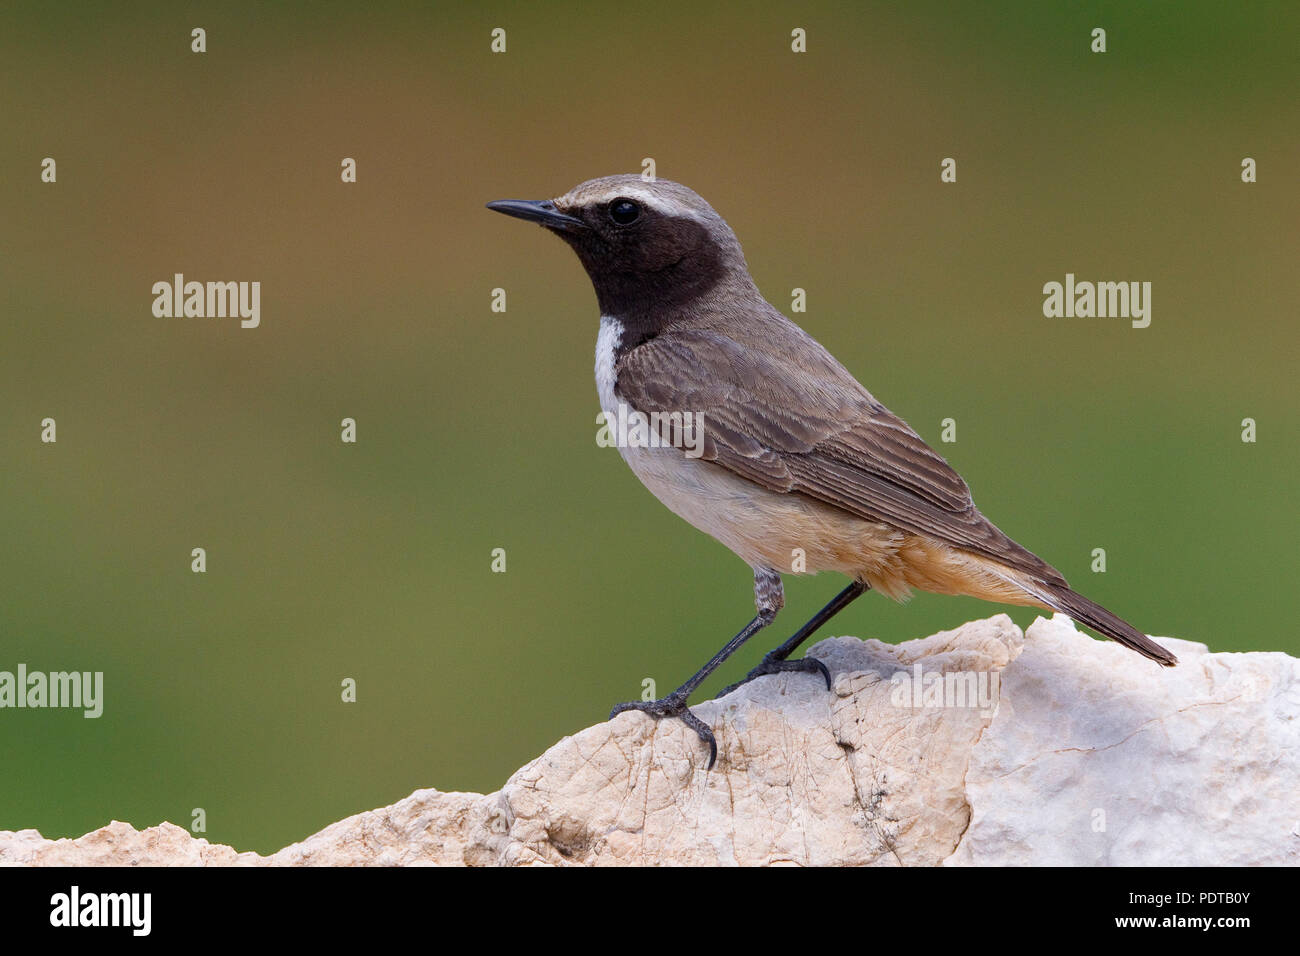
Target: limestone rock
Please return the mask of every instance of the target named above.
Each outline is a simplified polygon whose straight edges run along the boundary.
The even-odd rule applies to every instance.
[[[1160,640],[1181,659],[1177,667],[1157,669],[1114,643],[1081,641],[1068,618],[1059,617],[1030,626],[1025,656],[1004,674],[1000,711],[973,752],[965,791],[973,809],[971,826],[949,863],[1011,865],[1294,865],[1300,861],[1300,661],[1281,653],[1209,653],[1205,645],[1170,639]]]
[[[228,865],[235,863],[239,855],[231,847],[210,844],[207,840],[194,838],[185,829],[167,822],[139,831],[124,822],[114,821],[108,825],[76,839],[45,840],[36,830],[0,831],[0,865],[63,866],[183,866]]]
[[[1065,616],[1037,620],[1025,636],[1005,614],[901,645],[835,637],[811,648],[835,675],[832,693],[808,674],[765,677],[720,700],[694,705],[719,739],[719,762],[708,772],[706,750],[684,725],[631,712],[563,739],[489,795],[421,790],[388,808],[357,814],[267,857],[207,843],[168,823],[141,831],[117,822],[75,840],[45,840],[36,831],[0,832],[0,864],[285,865],[700,865],[1296,864],[1300,859],[1300,661],[1280,653],[1212,654],[1202,645],[1162,638],[1183,660],[1178,668],[1164,669],[1123,648],[1082,635]]]

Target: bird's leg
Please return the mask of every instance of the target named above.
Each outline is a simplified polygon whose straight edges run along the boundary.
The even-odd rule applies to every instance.
[[[618,704],[611,710],[610,719],[627,710],[639,710],[657,719],[676,716],[689,726],[709,748],[708,770],[713,768],[717,754],[716,740],[710,728],[688,708],[687,701],[690,695],[708,676],[757,632],[772,622],[784,603],[783,587],[779,573],[769,568],[756,568],[754,572],[754,587],[757,615],[694,675],[667,697],[652,701],[635,701]]]
[[[761,662],[742,680],[726,688],[718,694],[718,699],[760,676],[785,672],[819,673],[825,680],[828,691],[831,686],[831,676],[823,663],[815,658],[806,657],[792,661],[787,659],[805,640],[840,611],[871,587],[865,582],[853,581],[785,642],[765,656]]]

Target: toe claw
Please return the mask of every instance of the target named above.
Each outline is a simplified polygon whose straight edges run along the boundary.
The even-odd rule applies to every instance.
[[[825,682],[828,692],[832,687],[832,677],[826,665],[817,658],[807,657],[794,660],[779,659],[768,656],[763,659],[744,679],[723,689],[714,699],[720,698],[761,676],[792,672],[819,673]]]
[[[716,739],[710,728],[687,707],[685,698],[675,693],[659,700],[642,702],[638,701],[626,702],[615,705],[610,714],[610,719],[621,713],[631,710],[638,710],[657,720],[667,717],[675,717],[679,719],[695,732],[702,742],[708,745],[710,754],[707,769],[712,769],[716,761],[717,753]]]

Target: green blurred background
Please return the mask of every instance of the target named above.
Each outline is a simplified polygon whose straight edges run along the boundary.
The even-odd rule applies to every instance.
[[[484,210],[487,199],[551,197],[592,176],[640,171],[643,157],[708,198],[742,237],[756,282],[787,313],[792,287],[808,290],[803,325],[966,475],[984,512],[1088,593],[1152,633],[1204,641],[1216,650],[1300,650],[1296,629],[1296,256],[1300,6],[1288,4],[1026,2],[1013,4],[478,5],[6,4],[0,11],[0,455],[0,669],[104,670],[106,712],[0,711],[0,826],[70,837],[118,818],[142,827],[206,809],[209,839],[266,852],[419,788],[490,790],[558,738],[599,720],[652,676],[666,694],[752,615],[751,572],[723,548],[667,513],[595,436],[595,297],[574,256],[552,236]],[[195,280],[261,280],[262,327],[243,331],[233,319],[155,319],[150,286],[178,271]],[[897,642],[1008,608],[922,594],[903,608],[870,595],[829,630]],[[1082,279],[1152,281],[1152,322],[1043,318],[1041,286],[1070,272]],[[704,688],[709,694],[738,677],[844,584],[828,577],[788,579],[785,614]],[[957,185],[939,183],[941,158],[958,159]],[[357,158],[359,183],[339,183],[342,157]],[[1093,26],[1108,29],[1108,53],[1088,51]],[[43,417],[58,419],[58,444],[38,441]],[[1240,183],[1242,157],[1259,161],[1259,183]],[[489,53],[491,28],[507,29],[507,54]],[[190,573],[191,548],[207,548],[208,573]],[[491,548],[507,548],[508,573],[490,573]],[[58,184],[38,181],[43,157],[57,159]],[[358,444],[338,440],[344,416],[358,420]],[[958,442],[939,444],[942,418],[956,418]],[[193,26],[206,28],[208,53],[189,52]],[[792,28],[807,29],[808,53],[790,53]],[[340,703],[342,678],[357,679],[358,703]],[[1258,420],[1258,443],[1240,441],[1242,418]],[[496,286],[508,289],[508,313],[489,311]],[[1090,573],[1094,547],[1108,551],[1108,573]]]

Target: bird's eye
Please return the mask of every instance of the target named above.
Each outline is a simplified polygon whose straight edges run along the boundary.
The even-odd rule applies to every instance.
[[[609,215],[613,222],[619,225],[628,225],[635,221],[640,216],[640,208],[637,203],[628,199],[616,199],[609,205]]]

